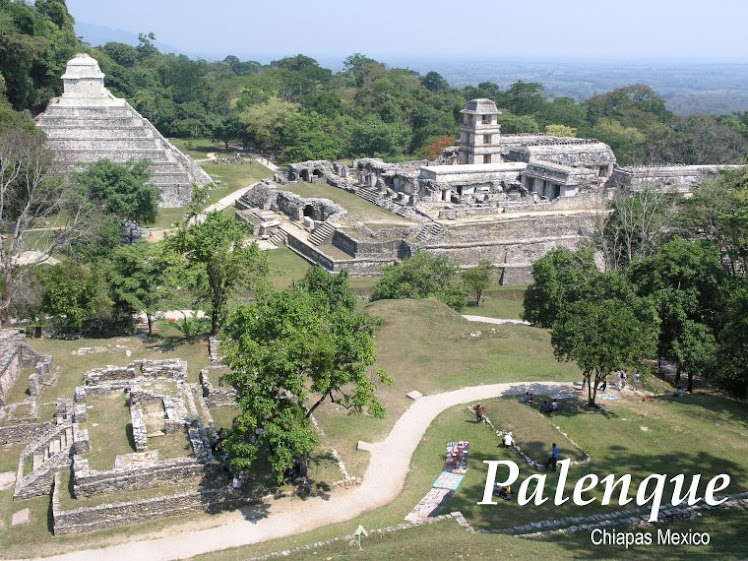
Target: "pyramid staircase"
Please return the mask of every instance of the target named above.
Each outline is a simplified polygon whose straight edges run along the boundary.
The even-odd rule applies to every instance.
[[[49,147],[59,155],[63,169],[68,170],[78,169],[83,165],[95,162],[102,158],[107,158],[117,163],[123,163],[129,160],[149,159],[152,175],[151,182],[162,190],[161,206],[184,206],[189,203],[193,182],[202,185],[210,181],[210,177],[192,160],[180,152],[157,131],[149,121],[141,116],[126,101],[113,99],[111,104],[84,106],[62,104],[51,102],[44,113],[37,117],[37,124],[47,135]]]

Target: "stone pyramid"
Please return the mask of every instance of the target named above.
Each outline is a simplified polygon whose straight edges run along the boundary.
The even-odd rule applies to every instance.
[[[160,207],[184,207],[190,202],[192,183],[203,185],[211,181],[210,177],[194,160],[182,153],[160,134],[156,128],[123,99],[114,97],[104,86],[104,76],[99,67],[98,62],[87,54],[77,54],[68,64],[62,79],[64,83],[64,93],[58,98],[52,99],[44,112],[36,118],[37,125],[46,132],[49,145],[58,155],[64,169],[79,169],[84,165],[106,157],[120,164],[132,159],[148,159],[151,163],[152,183],[160,187],[162,193]]]

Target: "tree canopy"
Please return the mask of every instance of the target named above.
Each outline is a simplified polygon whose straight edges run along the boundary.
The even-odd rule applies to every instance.
[[[409,298],[419,299],[432,297],[459,311],[466,306],[468,289],[459,276],[459,269],[445,257],[436,256],[424,251],[419,251],[414,255],[398,264],[388,266],[383,269],[381,276],[374,287],[370,300]]]

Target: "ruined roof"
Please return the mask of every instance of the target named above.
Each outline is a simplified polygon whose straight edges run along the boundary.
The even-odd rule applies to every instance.
[[[528,162],[543,161],[556,163],[569,166],[575,164],[590,165],[600,165],[615,164],[616,158],[611,148],[606,144],[595,140],[575,139],[579,142],[568,142],[548,143],[518,147],[510,150],[509,159]]]
[[[482,98],[469,100],[465,108],[460,112],[464,114],[479,114],[483,115],[490,114],[501,114],[493,100]]]
[[[594,181],[597,177],[595,173],[588,168],[580,167],[574,167],[546,161],[532,161],[527,166],[523,175],[549,180],[564,185],[577,185]]]

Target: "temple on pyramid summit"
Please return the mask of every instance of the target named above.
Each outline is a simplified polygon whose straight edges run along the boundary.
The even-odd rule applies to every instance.
[[[68,64],[63,76],[64,92],[60,97],[52,99],[44,112],[36,118],[37,125],[46,132],[49,146],[59,155],[62,166],[68,170],[79,169],[84,165],[105,158],[120,163],[144,158],[150,161],[152,174],[151,182],[161,189],[160,207],[184,207],[191,201],[193,184],[204,185],[212,179],[199,165],[164,138],[154,126],[123,99],[114,96],[104,87],[104,78],[97,61],[87,54],[77,54]]]

